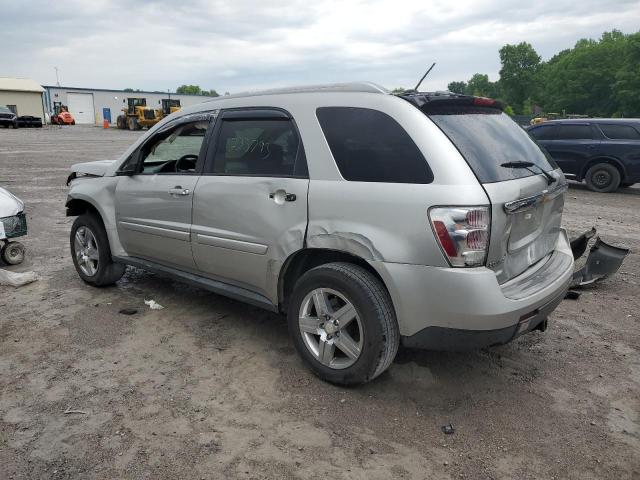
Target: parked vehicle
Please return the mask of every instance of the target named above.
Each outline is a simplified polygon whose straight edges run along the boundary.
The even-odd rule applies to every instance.
[[[75,125],[75,120],[71,113],[68,111],[68,107],[60,104],[61,105],[56,105],[55,113],[51,118],[51,124],[66,125]]]
[[[219,98],[185,109],[146,132],[117,160],[73,165],[66,208],[68,216],[75,216],[69,243],[76,270],[84,281],[96,287],[115,283],[129,264],[171,276],[272,311],[286,313],[292,341],[307,365],[321,378],[339,384],[356,384],[376,378],[391,364],[399,345],[445,350],[462,350],[509,342],[523,333],[547,328],[547,317],[563,299],[573,273],[573,257],[561,220],[566,182],[560,170],[494,100],[453,94],[409,92],[397,97],[370,83],[288,89]]]
[[[598,192],[613,192],[621,186],[625,187],[640,182],[640,119],[582,119],[578,120],[555,120],[531,127],[527,130],[546,150],[560,167],[566,176],[579,181],[584,181],[591,190]]]
[[[123,114],[119,115],[116,120],[117,128],[122,129],[139,130],[145,127],[150,128],[159,122],[163,117],[161,109],[154,110],[153,108],[148,108],[146,102],[146,98],[126,98],[127,106],[122,109]]]
[[[171,114],[181,110],[181,103],[180,99],[171,99],[167,98],[165,99],[161,99],[161,106],[162,116],[165,117]]]
[[[24,212],[24,203],[19,199],[4,188],[0,187],[0,246],[0,257],[6,264],[15,265],[20,263],[24,260],[25,252],[24,244],[13,240],[27,234],[27,229],[26,216]]]
[[[0,126],[6,128],[10,127],[14,128],[18,128],[17,119],[16,114],[7,107],[0,105]]]
[[[24,116],[17,116],[17,123],[18,127],[25,128],[31,128],[29,127],[38,128],[42,128],[43,125],[41,117],[30,116],[29,114]]]

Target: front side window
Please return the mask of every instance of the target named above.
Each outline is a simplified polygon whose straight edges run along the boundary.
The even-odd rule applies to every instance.
[[[433,175],[424,157],[407,132],[389,115],[374,109],[345,107],[322,107],[317,109],[317,117],[335,161],[342,176],[348,181],[427,184],[433,181]]]
[[[636,129],[631,126],[626,125],[604,124],[599,124],[600,129],[601,129],[606,137],[610,139],[627,140],[640,140],[640,133]]]
[[[217,141],[214,162],[214,173],[227,175],[282,176],[304,176],[303,158],[300,140],[294,125],[290,119],[284,118],[240,119],[223,119]]]
[[[552,125],[545,125],[547,126],[542,126],[531,129],[529,132],[536,140],[552,140],[554,137],[554,133],[555,127]]]
[[[183,124],[167,131],[159,133],[143,146],[140,153],[140,164],[139,172],[145,174],[188,173],[195,173],[198,160],[203,141],[209,124],[207,120],[202,120]]]
[[[560,140],[592,139],[592,131],[590,125],[558,125],[557,128],[555,139]]]

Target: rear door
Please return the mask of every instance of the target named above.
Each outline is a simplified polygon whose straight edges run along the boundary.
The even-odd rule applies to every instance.
[[[454,143],[465,159],[486,191],[491,202],[491,232],[487,266],[495,271],[498,281],[502,283],[518,275],[553,252],[559,235],[566,185],[563,175],[557,167],[534,142],[524,130],[498,109],[490,108],[467,108],[457,107],[452,109],[442,108],[428,115]],[[519,168],[508,165],[524,161],[533,165]],[[549,180],[541,171],[547,172],[554,181]]]
[[[121,242],[128,255],[149,260],[172,267],[195,270],[190,238],[193,195],[204,161],[205,141],[210,121],[209,115],[196,115],[180,119],[159,131],[142,145],[121,168],[123,175],[118,182],[115,194],[117,230]]]
[[[598,132],[588,123],[559,123],[554,125],[554,133],[552,137],[540,142],[564,172],[574,175],[578,175],[588,160],[599,153],[600,149],[600,140]]]
[[[290,253],[302,248],[307,224],[307,197],[309,182],[304,151],[295,123],[288,113],[274,109],[224,110],[217,123],[213,148],[209,149],[205,172],[195,190],[192,233],[194,258],[198,269],[208,277],[248,289],[276,300],[277,294],[273,288],[277,283],[279,268]]]

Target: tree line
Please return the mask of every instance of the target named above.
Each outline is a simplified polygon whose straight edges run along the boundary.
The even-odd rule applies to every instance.
[[[580,39],[573,48],[561,51],[547,61],[543,61],[531,44],[524,42],[504,45],[499,51],[501,66],[498,81],[492,82],[486,74],[476,73],[467,81],[454,81],[447,84],[451,92],[495,98],[505,102],[507,113],[528,115],[554,112],[611,117],[640,117],[640,32],[628,34],[615,30],[604,33],[599,40]]]

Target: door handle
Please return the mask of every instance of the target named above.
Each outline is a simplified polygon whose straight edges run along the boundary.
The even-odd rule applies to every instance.
[[[175,187],[168,190],[169,195],[187,196],[191,193],[189,189],[185,189],[180,186],[175,186]]]
[[[281,189],[269,194],[269,198],[274,200],[276,204],[282,204],[285,202],[291,202],[296,201],[297,197],[295,193],[288,193],[282,189]]]

